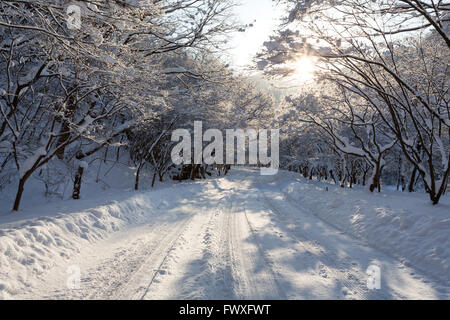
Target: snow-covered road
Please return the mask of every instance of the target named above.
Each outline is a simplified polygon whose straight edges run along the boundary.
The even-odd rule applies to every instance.
[[[162,199],[158,207],[159,212],[148,223],[132,226],[98,242],[84,248],[66,264],[57,266],[45,273],[34,286],[16,297],[21,298],[67,299],[422,299],[449,298],[449,287],[445,284],[346,234],[307,211],[301,204],[284,195],[277,184],[278,176],[265,177],[250,169],[241,169],[229,176],[192,185],[173,188],[166,199]],[[367,269],[371,264],[381,267],[381,290],[371,290],[367,288]],[[78,290],[67,290],[67,267],[75,264],[81,269],[81,284]],[[187,199],[182,193],[183,188],[192,188]]]

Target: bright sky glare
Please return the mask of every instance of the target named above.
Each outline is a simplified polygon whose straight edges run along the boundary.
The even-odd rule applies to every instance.
[[[295,70],[293,77],[293,80],[297,80],[303,82],[313,81],[315,73],[317,70],[317,65],[316,67],[317,60],[312,57],[304,56],[302,57],[296,61],[294,66]]]
[[[278,19],[285,13],[279,6],[275,6],[273,0],[236,0],[240,5],[235,8],[237,18],[244,24],[249,24],[253,23],[253,27],[247,29],[246,32],[238,32],[233,38],[231,44],[233,49],[231,50],[232,58],[232,63],[234,66],[241,67],[246,65],[252,62],[252,59],[260,49],[264,42],[268,40],[271,33],[278,25]]]

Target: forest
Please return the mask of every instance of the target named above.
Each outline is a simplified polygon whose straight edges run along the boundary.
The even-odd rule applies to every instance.
[[[139,188],[140,171],[152,172],[153,182],[182,176],[192,179],[204,177],[195,165],[174,166],[169,154],[174,145],[170,138],[172,130],[179,128],[192,128],[193,122],[201,120],[211,128],[271,128],[280,130],[280,166],[311,179],[326,180],[343,187],[366,186],[373,192],[381,190],[383,184],[407,192],[426,191],[432,204],[437,204],[447,188],[449,172],[450,118],[448,83],[449,42],[448,33],[448,4],[444,1],[375,1],[355,0],[333,1],[283,1],[287,11],[277,31],[268,36],[262,50],[256,55],[253,70],[276,82],[299,71],[298,62],[306,59],[313,65],[315,82],[312,86],[301,86],[276,100],[272,90],[263,88],[248,74],[235,71],[223,57],[230,34],[252,28],[236,21],[233,16],[234,3],[228,0],[106,1],[80,1],[72,13],[64,0],[6,1],[0,3],[0,112],[0,190],[13,186],[17,190],[12,209],[19,210],[23,192],[31,176],[42,181],[47,195],[59,195],[61,183],[69,177],[73,184],[72,199],[79,199],[85,168],[103,161],[112,163],[124,157],[136,169],[135,189]],[[81,19],[79,25],[72,23],[75,18]]]

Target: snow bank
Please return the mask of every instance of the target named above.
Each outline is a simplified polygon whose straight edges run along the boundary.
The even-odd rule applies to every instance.
[[[442,203],[437,206],[431,206],[425,194],[404,194],[397,192],[376,193],[372,194],[365,190],[345,189],[331,185],[312,181],[292,182],[292,180],[283,186],[283,191],[286,201],[296,202],[296,206],[310,212],[324,221],[391,256],[399,259],[406,265],[411,263],[425,272],[450,283],[450,204],[448,196],[443,197]]]
[[[149,217],[155,204],[159,204],[157,193],[148,193],[129,195],[128,199],[121,201],[116,201],[78,212],[52,213],[40,213],[45,207],[39,209],[34,218],[26,218],[0,224],[0,298],[8,298],[20,292],[22,287],[32,285],[31,281],[53,267],[62,263],[78,252],[86,245],[107,237],[111,233],[119,230],[127,225],[140,222]],[[10,219],[12,215],[22,213],[10,213],[9,216],[0,216],[0,222]],[[55,210],[54,206],[50,206],[46,209]]]

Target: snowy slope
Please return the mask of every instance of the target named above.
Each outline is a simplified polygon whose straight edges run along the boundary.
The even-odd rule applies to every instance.
[[[117,200],[109,199],[105,205],[98,206],[99,200],[95,207],[78,211],[73,208],[69,209],[70,203],[64,207],[49,205],[39,208],[29,217],[28,212],[16,214],[19,221],[9,221],[17,218],[10,215],[2,216],[0,221],[6,221],[0,225],[0,293],[5,297],[19,293],[23,286],[30,286],[35,278],[47,272],[53,267],[62,263],[86,246],[105,238],[110,234],[121,229],[126,225],[136,223],[143,220],[145,216],[152,212],[152,208],[156,205],[154,199],[143,193],[134,195],[130,193],[125,195],[115,194]],[[72,204],[75,208],[78,204]]]
[[[425,194],[384,193],[373,195],[363,190],[349,190],[300,179],[295,173],[281,172],[276,176],[260,176],[257,170],[234,168],[229,176],[218,179],[177,184],[156,190],[137,192],[111,192],[102,199],[80,201],[74,209],[74,201],[58,202],[40,207],[32,214],[29,209],[15,215],[1,215],[0,220],[0,296],[4,298],[99,299],[423,299],[450,298],[450,277],[448,270],[450,228],[447,221],[449,202],[447,197],[439,207],[427,206]],[[366,270],[371,264],[381,267],[382,285],[380,290],[369,290],[366,285],[367,277]],[[79,290],[67,289],[67,268],[73,264],[81,268],[81,286]]]
[[[296,207],[300,206],[312,214],[341,230],[363,241],[369,245],[395,256],[407,264],[411,263],[445,281],[450,281],[450,197],[446,196],[438,206],[433,206],[427,200],[427,196],[423,194],[404,194],[397,192],[387,192],[371,194],[365,190],[351,190],[309,181],[305,179],[300,182],[289,182],[283,191],[286,201],[295,203]]]

